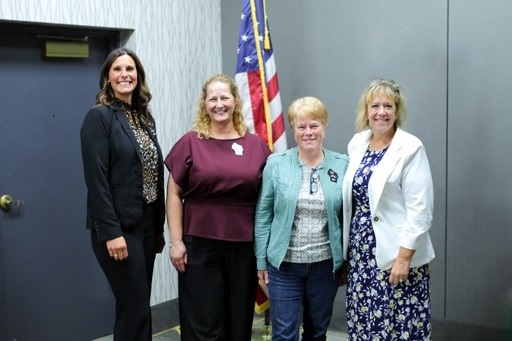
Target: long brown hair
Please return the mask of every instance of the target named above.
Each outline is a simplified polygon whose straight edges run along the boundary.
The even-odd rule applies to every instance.
[[[101,69],[99,83],[100,90],[96,96],[96,104],[101,104],[111,106],[114,100],[115,96],[110,84],[108,81],[109,77],[109,72],[112,65],[117,58],[123,55],[127,55],[131,57],[135,63],[137,74],[137,84],[132,96],[133,105],[140,113],[140,119],[142,124],[152,126],[155,124],[149,108],[149,103],[152,97],[148,86],[146,82],[146,74],[140,60],[134,52],[126,48],[117,48],[110,53],[106,59]]]

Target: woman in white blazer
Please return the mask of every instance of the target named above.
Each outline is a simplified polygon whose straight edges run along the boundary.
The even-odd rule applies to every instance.
[[[349,261],[347,291],[347,321],[350,340],[429,340],[431,333],[430,308],[430,272],[429,263],[434,257],[434,251],[428,231],[431,225],[433,210],[433,187],[429,164],[424,147],[419,139],[401,129],[407,113],[403,95],[398,84],[387,80],[377,80],[371,82],[360,97],[356,122],[357,132],[348,144],[349,165],[343,182],[343,242],[344,258]]]

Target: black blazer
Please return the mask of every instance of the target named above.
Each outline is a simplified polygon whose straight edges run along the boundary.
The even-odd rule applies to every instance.
[[[96,105],[89,110],[82,125],[80,133],[83,165],[86,185],[88,190],[87,199],[87,228],[95,230],[99,241],[106,241],[123,235],[123,231],[132,230],[141,223],[143,216],[143,200],[142,193],[143,183],[140,147],[125,115],[121,108],[115,105],[110,106]],[[146,130],[158,150],[158,197],[155,203],[155,224],[154,228],[157,235],[163,233],[163,227],[165,218],[164,185],[164,171],[162,153],[156,137],[155,127],[151,127]]]

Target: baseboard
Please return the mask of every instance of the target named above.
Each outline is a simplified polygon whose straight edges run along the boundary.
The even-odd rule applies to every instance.
[[[455,321],[446,319],[432,318],[432,340],[439,341],[512,341],[512,329],[492,327]],[[153,333],[158,333],[170,329],[179,325],[179,313],[178,298],[152,306]],[[330,328],[334,330],[343,331],[347,331],[346,322],[344,316],[344,306],[340,304],[334,304],[333,318],[331,322]]]
[[[512,329],[492,327],[456,321],[446,319],[432,318],[432,340],[439,341],[512,341]]]
[[[179,325],[179,312],[178,299],[174,299],[169,301],[168,301],[152,306],[152,329],[154,334],[170,329]]]

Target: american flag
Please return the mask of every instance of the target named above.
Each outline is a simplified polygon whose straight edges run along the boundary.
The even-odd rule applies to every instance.
[[[278,152],[287,150],[284,120],[279,91],[278,78],[276,70],[274,56],[271,44],[264,0],[242,0],[242,10],[236,72],[235,79],[239,88],[243,104],[244,119],[251,132],[255,133],[265,140],[272,151]]]

